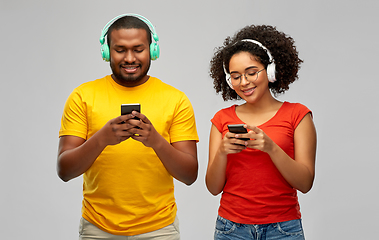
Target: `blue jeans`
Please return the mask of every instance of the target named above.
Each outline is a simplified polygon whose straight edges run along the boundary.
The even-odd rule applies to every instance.
[[[302,226],[301,219],[282,222],[267,224],[261,224],[257,225],[253,224],[243,224],[235,223],[219,216],[217,218],[214,237],[215,240],[234,240],[238,239],[265,240],[305,240]]]

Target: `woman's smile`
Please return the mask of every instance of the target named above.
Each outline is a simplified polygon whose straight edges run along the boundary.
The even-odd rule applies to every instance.
[[[253,94],[256,88],[257,87],[250,87],[252,88],[241,89],[241,91],[245,96],[249,96]]]

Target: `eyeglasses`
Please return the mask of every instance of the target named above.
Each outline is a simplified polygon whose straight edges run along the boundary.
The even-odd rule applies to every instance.
[[[257,71],[253,69],[251,69],[247,70],[244,74],[234,73],[230,74],[230,78],[229,80],[233,86],[237,86],[241,84],[242,78],[243,75],[247,81],[250,82],[255,82],[258,78],[258,73],[266,69],[262,68],[264,69]]]

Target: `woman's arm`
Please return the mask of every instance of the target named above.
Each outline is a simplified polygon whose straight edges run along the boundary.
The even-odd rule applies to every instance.
[[[246,146],[237,145],[233,144],[237,141],[242,142],[242,140],[238,140],[234,138],[235,134],[228,132],[223,139],[222,134],[212,123],[210,134],[209,145],[209,159],[207,171],[206,176],[206,184],[209,192],[216,196],[221,193],[224,187],[226,179],[225,175],[227,162],[227,155],[231,153],[237,153],[242,151]]]
[[[254,126],[246,126],[253,131],[252,134],[247,135],[254,140],[248,141],[247,147],[249,147],[263,151],[269,154],[273,162],[281,174],[292,187],[304,193],[308,192],[312,187],[315,174],[315,163],[317,139],[315,127],[312,119],[309,113],[308,113],[299,124],[295,130],[294,135],[294,139],[295,159],[290,158],[279,146],[275,143],[260,129]]]

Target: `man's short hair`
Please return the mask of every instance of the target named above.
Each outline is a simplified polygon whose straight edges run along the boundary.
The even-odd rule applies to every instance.
[[[107,32],[107,43],[110,48],[110,34],[113,30],[128,29],[143,29],[146,31],[149,45],[153,42],[152,41],[151,31],[148,25],[143,21],[137,17],[133,16],[125,16],[116,20],[109,28]]]

